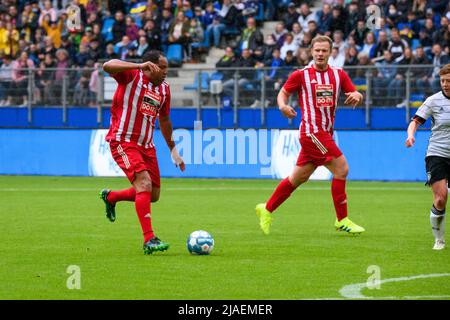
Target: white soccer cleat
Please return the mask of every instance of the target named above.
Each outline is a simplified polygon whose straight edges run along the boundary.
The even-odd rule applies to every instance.
[[[434,245],[433,250],[441,250],[445,248],[445,241],[443,240],[436,240]]]

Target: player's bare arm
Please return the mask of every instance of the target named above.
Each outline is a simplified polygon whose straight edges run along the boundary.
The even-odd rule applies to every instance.
[[[185,166],[184,162],[182,158],[179,154],[175,146],[175,143],[173,139],[173,129],[171,121],[169,116],[160,116],[159,119],[159,123],[161,132],[171,153],[172,160],[173,160],[177,168],[178,166],[182,172],[183,171],[185,170]]]
[[[147,71],[153,74],[159,73],[160,69],[157,65],[149,61],[142,63],[135,63],[124,61],[117,59],[113,59],[108,61],[103,64],[103,70],[110,74],[114,74],[122,72],[128,70],[140,70]]]
[[[408,147],[408,148],[413,146],[415,142],[415,140],[414,136],[420,124],[419,122],[413,119],[413,121],[411,121],[407,129],[407,139],[405,143],[405,146]]]
[[[363,100],[363,96],[360,92],[356,91],[351,92],[345,93],[346,97],[347,97],[345,101],[344,102],[345,105],[349,105],[353,107],[353,108],[361,104]]]
[[[290,119],[291,119],[297,116],[297,115],[296,111],[292,107],[288,105],[288,101],[290,96],[290,93],[283,89],[281,89],[277,97],[277,102],[280,110],[284,116]]]

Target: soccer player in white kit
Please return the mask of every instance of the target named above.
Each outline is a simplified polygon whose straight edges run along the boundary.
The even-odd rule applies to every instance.
[[[431,117],[432,121],[432,131],[427,150],[426,159],[427,185],[431,186],[434,198],[430,214],[430,220],[435,241],[433,249],[437,250],[441,250],[445,248],[444,230],[445,224],[445,212],[448,195],[448,187],[450,187],[450,64],[446,64],[439,72],[442,91],[430,96],[417,111],[406,131],[408,135],[405,145],[410,148],[415,142],[414,135],[418,127]]]

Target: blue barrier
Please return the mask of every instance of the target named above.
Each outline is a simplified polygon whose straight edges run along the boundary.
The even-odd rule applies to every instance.
[[[248,178],[281,178],[290,171],[289,167],[294,165],[299,147],[297,130],[217,130],[191,130],[179,129],[174,132],[175,142],[186,163],[186,171],[182,174],[173,164],[161,133],[156,129],[154,137],[157,150],[161,174],[164,177]],[[121,171],[114,169],[114,163],[110,157],[109,145],[104,142],[105,130],[4,129],[0,129],[0,174],[19,175],[68,175],[78,176],[101,175],[116,175]],[[421,181],[425,180],[424,158],[430,131],[417,131],[415,147],[408,149],[403,145],[407,134],[403,131],[374,131],[337,131],[335,139],[349,161],[350,170],[349,180]],[[317,179],[330,179],[325,170]]]
[[[53,128],[109,128],[110,114],[109,108],[102,108],[102,121],[97,124],[97,109],[82,107],[72,107],[67,109],[67,122],[63,123],[63,112],[61,108],[32,107],[32,123],[28,124],[28,112],[26,108],[5,107],[0,109],[0,127]],[[366,110],[359,108],[355,110],[347,108],[338,108],[336,113],[335,128],[339,130],[366,129],[395,129],[404,130],[407,126],[405,109],[400,109],[392,108],[370,108],[370,125],[366,126]],[[269,108],[265,110],[266,116],[266,123],[264,127],[271,129],[297,129],[301,119],[301,112],[297,109],[298,116],[291,123],[279,112],[278,108]],[[171,118],[175,128],[194,129],[194,123],[197,119],[197,108],[171,108]],[[245,128],[261,128],[261,109],[245,109],[238,109],[238,127]],[[201,117],[204,128],[215,128],[219,126],[217,108],[202,108]],[[221,129],[234,128],[234,110],[220,108]],[[418,108],[411,108],[410,114],[414,115]],[[423,127],[428,129],[431,125],[428,120]]]

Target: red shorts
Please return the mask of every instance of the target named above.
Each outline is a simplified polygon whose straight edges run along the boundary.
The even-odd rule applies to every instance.
[[[297,160],[297,166],[301,166],[309,163],[313,163],[317,167],[322,165],[332,160],[332,159],[340,157],[343,154],[336,144],[332,136],[328,133],[317,133],[315,134],[310,134],[306,136],[300,138],[301,150]]]
[[[113,158],[126,175],[131,183],[135,180],[135,173],[143,171],[148,171],[152,181],[152,186],[159,188],[160,186],[160,175],[155,148],[146,149],[133,143],[124,142],[110,141],[110,147]]]

